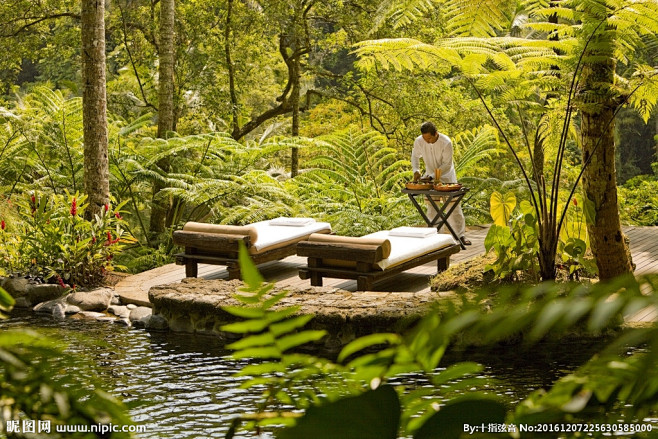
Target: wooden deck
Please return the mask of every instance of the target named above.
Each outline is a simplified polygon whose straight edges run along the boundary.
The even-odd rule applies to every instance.
[[[150,306],[148,299],[148,291],[152,286],[177,282],[185,277],[185,267],[169,264],[152,270],[129,277],[116,285],[115,289],[124,302]],[[633,259],[637,266],[635,274],[658,273],[658,227],[625,227],[624,231],[630,240]],[[436,273],[436,263],[432,262],[407,271],[387,280],[376,283],[374,288],[378,291],[399,292],[420,292],[429,290],[429,277]],[[306,258],[291,256],[281,261],[265,263],[259,266],[259,270],[267,282],[274,282],[279,286],[305,288],[310,285],[309,280],[301,280],[298,275],[298,269],[306,264]],[[468,260],[484,252],[484,239],[489,227],[483,227],[468,231],[466,235],[473,244],[451,258],[451,265]],[[198,277],[208,279],[228,279],[228,271],[222,266],[199,264]],[[338,288],[350,291],[356,291],[356,281],[326,278],[323,286]],[[654,309],[647,309],[628,317],[631,321],[646,322],[658,321],[658,312]]]

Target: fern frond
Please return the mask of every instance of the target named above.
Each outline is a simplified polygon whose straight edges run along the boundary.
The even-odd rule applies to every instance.
[[[486,0],[475,2],[467,0],[448,0],[445,6],[446,13],[449,24],[448,30],[451,35],[456,36],[468,36],[483,37],[494,36],[498,30],[504,29],[508,27],[514,14],[513,4],[506,0]]]

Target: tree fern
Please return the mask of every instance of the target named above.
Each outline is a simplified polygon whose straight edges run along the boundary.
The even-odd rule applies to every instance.
[[[491,158],[492,155],[496,153],[498,143],[497,132],[492,126],[484,126],[471,130],[462,132],[455,135],[453,141],[455,152],[454,156],[456,176],[468,175],[478,161]]]
[[[331,222],[337,232],[343,234],[360,235],[402,224],[407,221],[411,213],[411,205],[406,196],[400,193],[401,183],[411,177],[410,164],[407,160],[400,160],[395,150],[388,146],[388,140],[381,134],[374,132],[359,133],[354,131],[345,131],[317,138],[317,146],[322,152],[308,163],[310,168],[294,179],[299,186],[299,195],[305,202],[310,210],[321,214]]]

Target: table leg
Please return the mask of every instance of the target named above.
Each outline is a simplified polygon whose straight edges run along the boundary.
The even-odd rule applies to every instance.
[[[408,194],[409,197],[412,202],[412,203],[420,214],[423,219],[426,223],[430,228],[433,224],[432,223],[425,213],[423,209],[420,205],[416,200],[414,195],[412,194]]]
[[[447,220],[450,216],[463,196],[445,196],[448,198],[439,209],[431,195],[427,194],[426,197],[437,213],[436,215],[428,225],[437,227],[437,232],[442,226],[446,227],[454,238],[459,244],[462,249],[466,249],[465,245],[461,242],[460,238],[453,229]],[[452,207],[446,212],[445,210],[450,203],[453,203]]]

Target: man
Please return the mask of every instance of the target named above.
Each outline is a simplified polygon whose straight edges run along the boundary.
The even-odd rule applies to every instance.
[[[421,126],[421,135],[415,139],[411,157],[412,168],[414,173],[414,180],[418,180],[421,176],[420,171],[420,158],[423,158],[425,165],[425,176],[429,175],[434,176],[435,170],[439,169],[441,173],[440,181],[444,183],[456,183],[457,181],[453,158],[453,149],[451,139],[443,134],[438,132],[435,126],[432,122],[424,122]],[[457,205],[454,211],[448,219],[448,222],[464,245],[471,245],[471,242],[464,237],[465,229],[465,220],[463,212],[460,205]],[[431,204],[426,199],[427,209],[427,216],[431,219],[435,217],[437,213]]]

